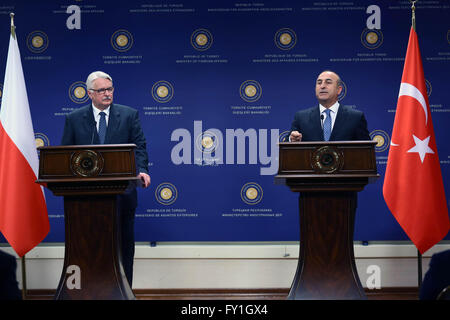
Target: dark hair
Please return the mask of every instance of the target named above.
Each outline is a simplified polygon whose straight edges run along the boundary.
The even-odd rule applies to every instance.
[[[337,81],[337,86],[339,87],[343,87],[343,82],[340,77],[339,74],[338,74],[335,72],[331,70],[326,69],[328,70],[323,70],[323,71],[319,73],[319,75],[325,72],[329,72],[334,73],[337,77],[338,78]]]

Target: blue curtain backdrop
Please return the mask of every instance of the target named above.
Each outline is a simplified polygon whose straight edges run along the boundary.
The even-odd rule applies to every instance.
[[[139,190],[139,204],[136,214],[136,241],[294,241],[299,239],[298,197],[285,186],[273,185],[278,166],[276,142],[284,138],[296,111],[315,105],[314,81],[323,69],[331,69],[340,74],[345,85],[340,101],[366,113],[372,138],[378,141],[376,156],[380,179],[360,193],[355,229],[355,240],[407,240],[406,236],[386,207],[381,192],[411,20],[410,1],[158,1],[151,0],[116,2],[100,0],[57,1],[3,0],[0,6],[0,81],[4,78],[10,27],[10,11],[14,14],[37,145],[60,145],[65,114],[89,103],[84,82],[90,72],[101,69],[113,76],[116,102],[137,108],[148,143],[151,188]],[[447,197],[449,193],[450,156],[449,133],[450,92],[447,78],[450,71],[450,4],[447,0],[425,1],[417,2],[417,25],[430,103]],[[45,241],[50,242],[64,241],[63,199],[46,191],[51,230]],[[0,99],[3,86],[0,82]]]

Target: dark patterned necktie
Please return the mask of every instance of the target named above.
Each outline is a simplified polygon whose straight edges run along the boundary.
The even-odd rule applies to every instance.
[[[106,113],[102,112],[100,112],[100,116],[99,127],[98,132],[101,145],[102,144],[104,144],[106,133],[106,127],[107,129],[106,120]]]
[[[331,134],[331,122],[330,109],[326,109],[324,112],[326,113],[326,118],[323,125],[324,140],[328,142]]]

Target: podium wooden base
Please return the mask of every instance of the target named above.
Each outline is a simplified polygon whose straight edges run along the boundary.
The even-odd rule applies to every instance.
[[[300,246],[299,261],[296,273],[288,298],[293,300],[306,299],[367,299],[360,282],[354,261],[353,240],[354,221],[356,206],[356,192],[301,192],[299,199],[300,223]]]
[[[66,246],[65,251],[64,265],[60,281],[55,296],[55,300],[129,300],[135,298],[124,273],[121,261],[120,238],[120,226],[117,215],[116,206],[116,195],[97,195],[93,196],[64,196]]]
[[[116,205],[116,196],[123,193],[131,184],[136,185],[140,179],[136,176],[135,156],[134,151],[137,145],[131,144],[121,144],[117,145],[97,145],[40,147],[39,178],[37,182],[47,187],[57,196],[64,196],[65,224],[65,255],[62,273],[55,297],[56,300],[75,299],[105,299],[109,300],[122,299],[135,299],[124,273],[121,261],[120,226]]]
[[[300,249],[298,266],[288,299],[367,299],[358,276],[354,260],[353,241],[354,223],[357,199],[357,192],[362,191],[367,184],[379,178],[375,158],[375,141],[317,141],[313,142],[279,143],[279,169],[278,174],[275,178],[275,183],[285,184],[294,192],[299,192],[300,230]]]

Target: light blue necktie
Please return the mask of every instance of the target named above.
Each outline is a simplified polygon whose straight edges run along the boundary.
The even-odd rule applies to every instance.
[[[102,112],[100,112],[100,116],[99,127],[98,132],[101,145],[102,144],[104,144],[106,133],[107,126],[106,123],[106,113]]]
[[[323,125],[324,140],[328,142],[331,134],[331,118],[330,114],[331,110],[330,109],[326,109],[324,112],[326,113],[326,118]]]

